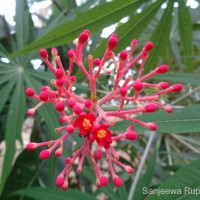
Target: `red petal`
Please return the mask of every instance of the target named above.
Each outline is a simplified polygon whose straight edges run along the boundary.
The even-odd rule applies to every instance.
[[[90,131],[88,130],[86,130],[81,126],[80,125],[79,131],[80,135],[84,136],[88,134],[87,133]]]
[[[81,126],[82,120],[81,121],[80,117],[76,119],[75,119],[73,123],[73,126],[77,128],[79,128]]]

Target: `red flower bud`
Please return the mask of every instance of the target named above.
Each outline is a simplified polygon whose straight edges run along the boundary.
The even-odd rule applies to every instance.
[[[169,106],[165,106],[165,111],[169,113],[172,113],[173,112],[173,108]]]
[[[136,39],[133,39],[131,42],[131,46],[135,48],[137,46],[138,42]]]
[[[27,88],[26,91],[26,95],[30,97],[34,96],[35,93],[33,89],[31,88]]]
[[[76,104],[77,103],[73,100],[69,100],[68,102],[68,106],[71,108],[73,108]]]
[[[160,88],[164,89],[168,88],[169,85],[168,82],[162,82],[159,84]]]
[[[51,153],[47,150],[43,150],[40,152],[40,156],[39,154],[40,159],[45,160],[49,158],[50,154]]]
[[[96,186],[99,188],[103,187],[102,186],[101,182],[99,181],[101,180],[97,180],[96,182]]]
[[[87,30],[86,30],[82,32],[79,36],[78,42],[81,44],[85,44],[89,37],[89,33],[91,33]]]
[[[65,104],[62,102],[57,102],[55,106],[57,111],[59,112],[63,112],[65,108]]]
[[[96,150],[94,153],[94,157],[96,160],[100,160],[102,157],[102,151],[100,150]]]
[[[183,89],[183,85],[181,84],[176,84],[172,86],[173,88],[172,92],[173,91],[174,92],[178,92],[182,90]]]
[[[70,49],[68,52],[68,57],[71,59],[75,58],[75,53],[76,53],[74,49]]]
[[[64,80],[62,79],[58,79],[57,78],[56,83],[58,87],[63,87],[64,83]]]
[[[128,55],[127,51],[126,50],[122,50],[124,51],[121,51],[120,56],[120,60],[126,60]]]
[[[131,140],[136,140],[138,135],[137,133],[133,131],[128,131],[130,132],[127,132],[125,136],[126,136],[126,139]]]
[[[146,51],[150,51],[154,46],[155,45],[151,42],[147,42],[144,47]]]
[[[48,53],[46,49],[41,49],[40,51],[40,55],[43,60],[47,60],[48,58]]]
[[[146,126],[149,130],[156,131],[158,128],[157,124],[153,123],[147,123],[147,126]]]
[[[33,109],[29,109],[27,112],[28,117],[29,116],[33,116],[35,114],[35,110]]]
[[[133,169],[131,166],[126,166],[125,169],[127,172],[131,174],[131,172],[132,174],[134,170]]]
[[[51,88],[47,86],[46,86],[42,86],[41,90],[43,91],[47,91]]]
[[[60,157],[62,154],[62,150],[61,149],[57,149],[55,153],[56,158],[57,157]]]
[[[70,163],[72,159],[69,157],[68,156],[65,160],[65,163],[68,164]]]
[[[123,183],[121,178],[117,176],[118,177],[115,177],[113,181],[115,186],[117,187],[121,187]]]
[[[94,65],[99,66],[100,66],[101,62],[102,61],[98,58],[95,58],[93,62]]]
[[[76,77],[74,76],[70,76],[69,79],[70,82],[73,83],[76,81]]]
[[[135,91],[139,92],[140,91],[143,89],[143,84],[140,82],[138,81],[134,83],[134,87]]]
[[[126,96],[127,92],[127,90],[124,86],[123,88],[120,88],[120,92],[121,96]]]
[[[61,79],[63,77],[64,73],[62,69],[59,69],[55,71],[55,75],[57,79]]]
[[[56,181],[56,185],[59,187],[63,186],[64,182],[64,176],[61,175],[57,177]]]
[[[67,131],[71,134],[72,132],[73,134],[74,128],[72,125],[68,125],[67,127]]]
[[[105,176],[101,176],[100,179],[100,181],[103,186],[107,186],[109,182],[108,178]]]
[[[162,73],[166,73],[168,70],[168,66],[166,65],[162,65],[156,68],[156,72],[162,74]]]
[[[65,123],[66,121],[66,120],[65,116],[61,116],[59,119],[60,124],[61,123]]]
[[[91,108],[92,104],[93,103],[89,100],[86,100],[85,103],[85,107],[87,108]]]
[[[154,104],[149,104],[144,107],[146,113],[147,112],[155,112],[157,110],[157,106]]]
[[[26,149],[30,151],[34,150],[36,147],[36,143],[29,143],[26,145]]]
[[[43,91],[39,93],[41,94],[39,96],[42,101],[47,101],[48,99],[48,92],[47,91]]]
[[[78,115],[82,113],[83,109],[78,105],[77,105],[73,107],[74,112]]]
[[[118,42],[117,35],[116,34],[112,34],[109,39],[108,42],[108,46],[107,44],[108,49],[112,51],[116,46]]]

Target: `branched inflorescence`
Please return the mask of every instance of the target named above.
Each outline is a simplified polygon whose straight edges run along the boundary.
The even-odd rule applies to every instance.
[[[27,111],[28,116],[33,116],[38,108],[44,104],[49,103],[54,104],[55,108],[60,115],[59,121],[65,125],[55,128],[55,132],[62,132],[59,139],[38,143],[31,142],[27,146],[27,150],[33,150],[44,145],[48,147],[40,152],[40,157],[43,161],[48,158],[53,151],[57,157],[62,155],[65,140],[72,134],[79,134],[84,139],[84,143],[82,147],[76,151],[74,155],[65,159],[66,165],[56,180],[56,184],[64,190],[68,189],[68,179],[70,171],[75,160],[79,158],[77,172],[81,172],[83,163],[87,155],[91,160],[96,178],[96,183],[97,187],[107,186],[109,180],[102,172],[97,163],[102,157],[102,152],[106,155],[109,166],[110,173],[115,186],[119,188],[122,184],[122,180],[115,172],[113,164],[120,166],[129,173],[133,173],[133,168],[124,164],[119,161],[119,157],[113,146],[113,141],[124,140],[137,140],[137,134],[134,130],[134,126],[129,126],[124,133],[113,133],[110,129],[118,120],[127,120],[145,127],[150,130],[156,131],[158,127],[155,123],[141,121],[135,118],[138,114],[156,112],[158,107],[169,113],[173,111],[172,107],[163,105],[158,101],[160,95],[170,92],[179,92],[182,88],[182,84],[175,84],[171,86],[166,82],[154,83],[145,82],[151,77],[156,74],[162,74],[168,71],[168,65],[162,65],[145,75],[142,74],[145,62],[151,49],[153,48],[153,43],[147,42],[140,53],[133,59],[132,56],[137,44],[137,40],[132,40],[130,51],[122,50],[119,55],[118,61],[113,51],[118,43],[117,34],[112,34],[108,40],[108,44],[102,59],[97,58],[93,59],[92,55],[88,55],[88,70],[83,63],[83,49],[89,37],[89,31],[85,29],[74,42],[76,49],[69,49],[68,56],[70,61],[68,69],[66,72],[62,64],[56,48],[53,48],[51,52],[52,56],[52,63],[49,62],[47,49],[40,49],[40,55],[48,67],[55,75],[55,79],[51,80],[54,90],[47,86],[43,86],[38,96],[31,87],[26,89],[26,95],[35,99],[40,102],[34,107]],[[109,58],[114,64],[116,73],[113,85],[112,90],[103,97],[98,99],[96,89],[96,83],[98,78],[102,72],[109,74],[111,72],[105,65]],[[85,99],[75,94],[72,88],[76,81],[76,77],[72,75],[74,64],[79,67],[83,74],[89,80],[91,95],[91,99]],[[118,106],[116,110],[104,111],[102,105],[110,102],[114,100],[118,102]],[[132,75],[127,74],[137,63],[141,63],[139,69],[137,76],[133,79]],[[145,88],[152,88],[152,93],[147,96],[142,96],[141,92]],[[90,151],[93,146],[94,151]],[[128,104],[130,109],[125,106]]]

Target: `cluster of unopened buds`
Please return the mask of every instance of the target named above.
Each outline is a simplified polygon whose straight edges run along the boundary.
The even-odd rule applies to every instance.
[[[56,184],[64,190],[68,189],[68,180],[70,171],[75,160],[79,158],[77,173],[81,172],[85,157],[88,156],[91,160],[96,178],[96,186],[99,187],[105,186],[109,183],[109,179],[102,172],[97,162],[105,155],[109,165],[109,169],[113,182],[116,187],[120,187],[123,183],[121,178],[117,175],[114,169],[113,164],[120,166],[128,173],[133,173],[133,168],[120,162],[119,157],[112,144],[120,140],[136,140],[138,135],[135,131],[133,126],[129,126],[124,133],[116,133],[111,131],[110,127],[120,120],[127,120],[145,127],[150,130],[156,131],[158,127],[155,123],[149,122],[144,122],[136,119],[136,116],[143,113],[151,113],[157,111],[158,107],[169,113],[174,110],[168,105],[164,105],[159,102],[159,96],[171,92],[177,92],[183,89],[181,84],[175,84],[171,86],[166,82],[154,83],[148,83],[145,81],[156,74],[162,74],[168,71],[168,65],[162,65],[145,75],[142,75],[144,65],[150,51],[153,47],[153,42],[147,42],[140,53],[133,59],[133,53],[137,45],[137,40],[132,40],[130,51],[121,50],[118,60],[113,52],[118,42],[117,34],[112,34],[108,40],[107,47],[102,58],[93,58],[91,54],[88,57],[88,67],[86,68],[83,63],[83,53],[84,47],[89,37],[90,32],[85,29],[74,42],[75,48],[68,51],[69,65],[67,71],[63,68],[57,49],[53,48],[51,52],[52,56],[52,63],[48,58],[48,53],[46,49],[41,49],[39,54],[48,67],[55,74],[55,79],[51,80],[54,90],[47,86],[43,86],[38,96],[32,88],[26,88],[26,95],[40,102],[34,107],[27,111],[28,116],[33,116],[38,108],[44,104],[50,103],[55,105],[55,109],[60,115],[59,122],[65,125],[54,129],[56,133],[60,132],[61,135],[59,139],[38,143],[32,142],[27,145],[27,150],[33,150],[42,146],[47,146],[47,148],[41,151],[39,156],[43,160],[47,159],[53,151],[57,157],[62,156],[64,145],[64,141],[72,134],[79,134],[84,139],[83,146],[76,151],[72,157],[65,158],[66,165],[56,180]],[[109,58],[114,64],[116,73],[114,79],[111,91],[99,99],[97,95],[96,83],[99,76],[103,73],[110,74],[111,70],[105,66]],[[80,96],[73,91],[73,87],[76,81],[76,77],[72,75],[73,66],[78,66],[89,82],[91,94],[91,98],[85,99]],[[117,110],[103,110],[103,104],[111,105],[113,100],[118,102]],[[140,66],[136,77],[129,75],[133,67],[139,63]],[[145,88],[150,88],[153,93],[146,96],[142,96],[141,92]],[[129,110],[125,105],[129,105]]]

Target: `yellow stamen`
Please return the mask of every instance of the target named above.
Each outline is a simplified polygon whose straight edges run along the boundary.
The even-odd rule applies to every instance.
[[[83,123],[82,121],[82,126],[83,126],[85,130],[86,128],[86,130],[90,128],[92,125],[89,119],[84,118]]]
[[[101,139],[105,138],[106,134],[106,131],[102,129],[98,131],[97,134],[98,139]]]

